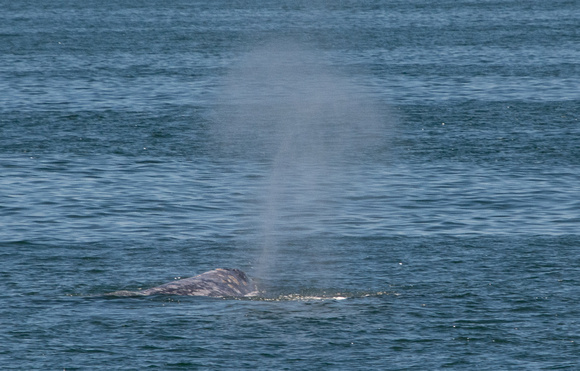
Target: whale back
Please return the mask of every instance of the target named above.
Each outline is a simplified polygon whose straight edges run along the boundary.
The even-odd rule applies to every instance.
[[[155,287],[139,291],[119,291],[109,294],[119,296],[152,295],[173,295],[196,296],[221,297],[240,297],[257,295],[257,288],[253,281],[242,271],[238,269],[218,268],[193,277],[174,281]]]

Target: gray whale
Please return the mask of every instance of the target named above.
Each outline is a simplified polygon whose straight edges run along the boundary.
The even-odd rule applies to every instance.
[[[257,288],[254,282],[242,271],[238,269],[218,268],[193,277],[174,281],[155,287],[143,290],[135,291],[118,291],[107,294],[114,296],[136,296],[159,295],[207,296],[210,297],[235,297],[254,296],[258,294]]]

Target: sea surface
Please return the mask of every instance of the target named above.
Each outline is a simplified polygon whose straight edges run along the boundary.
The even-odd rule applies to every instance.
[[[580,2],[573,0],[441,0],[281,1],[254,0],[0,1],[0,370],[150,369],[169,370],[214,369],[289,370],[579,370],[580,364]],[[260,295],[249,298],[163,297],[112,297],[105,293],[151,287],[220,267],[241,268],[259,284]]]

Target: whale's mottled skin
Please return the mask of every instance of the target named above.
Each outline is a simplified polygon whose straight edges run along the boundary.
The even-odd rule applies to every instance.
[[[107,295],[123,296],[167,295],[202,296],[215,297],[235,297],[254,296],[258,294],[257,288],[254,282],[242,271],[238,269],[234,269],[218,268],[190,278],[173,281],[156,287],[138,291],[116,291]]]

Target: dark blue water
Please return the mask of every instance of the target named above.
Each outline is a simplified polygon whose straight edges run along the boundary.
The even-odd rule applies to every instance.
[[[580,6],[577,1],[177,1],[150,1],[109,2],[0,2],[0,368],[5,369],[441,369],[578,369],[580,362],[580,84]],[[128,298],[102,296],[109,291],[143,289],[218,267],[239,267],[259,282],[263,293],[251,300],[164,296]]]

